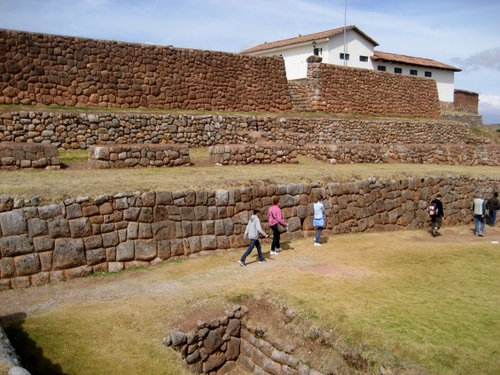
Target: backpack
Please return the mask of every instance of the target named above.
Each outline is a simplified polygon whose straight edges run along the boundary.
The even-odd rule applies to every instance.
[[[432,203],[428,206],[427,210],[430,216],[434,216],[438,214],[438,210],[437,206],[435,202],[430,202]]]

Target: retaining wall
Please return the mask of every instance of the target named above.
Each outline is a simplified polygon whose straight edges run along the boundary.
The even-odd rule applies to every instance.
[[[208,322],[199,321],[195,329],[187,333],[174,330],[168,331],[163,343],[182,353],[183,357],[187,363],[191,372],[209,374],[225,374],[235,370],[238,365],[249,373],[256,374],[280,374],[323,375],[319,372],[314,370],[291,355],[293,348],[285,349],[275,341],[264,334],[265,327],[251,327],[248,323],[246,316],[248,309],[244,306],[236,305],[232,311],[227,311],[225,316],[215,318]]]
[[[309,63],[307,74],[310,98],[313,110],[334,113],[394,115],[428,118],[440,118],[440,104],[436,81],[422,77],[416,77],[357,68],[351,68],[329,64],[315,63]]]
[[[260,57],[229,53],[130,43],[5,30],[0,30],[0,104],[47,105],[116,108],[150,108],[274,112],[288,111],[292,109],[288,90],[284,60],[280,57]]]
[[[56,145],[26,143],[0,142],[0,169],[6,169],[11,170],[25,168],[35,168],[56,169],[60,169],[60,161]]]
[[[28,371],[21,366],[20,360],[2,327],[0,327],[0,373],[7,375],[31,375]]]
[[[51,112],[34,110],[32,111],[11,111],[0,113],[0,140],[21,143],[28,142],[50,144],[66,149],[86,149],[91,146],[111,143],[124,144],[149,143],[168,143],[185,144],[191,147],[205,147],[221,144],[230,144],[253,143],[254,139],[250,133],[256,131],[260,132],[264,140],[272,142],[283,142],[297,147],[309,142],[320,143],[370,143],[374,144],[439,143],[468,143],[468,123],[438,120],[382,119],[306,118],[258,116],[165,114]]]
[[[481,144],[477,145],[465,144],[392,144],[387,145],[383,144],[306,144],[298,149],[299,154],[336,164],[365,163],[384,163],[395,162],[405,164],[435,164],[466,165],[470,166],[483,165],[496,166],[500,165],[500,145],[492,144]]]
[[[89,151],[89,163],[94,166],[101,169],[116,168],[153,167],[169,167],[185,165],[191,165],[189,153],[189,148],[185,145],[163,144],[147,144],[121,145],[113,144],[115,145],[90,146]]]
[[[196,190],[153,192],[69,199],[58,204],[39,206],[38,200],[19,201],[3,195],[0,199],[0,290],[44,284],[106,271],[112,272],[140,265],[153,265],[170,258],[243,247],[247,244],[242,235],[252,209],[257,206],[262,208],[260,219],[264,230],[268,231],[266,211],[271,204],[273,196],[280,196],[284,217],[290,225],[291,233],[284,233],[283,241],[315,234],[312,222],[312,204],[319,193],[325,197],[326,217],[325,236],[342,233],[426,228],[430,222],[426,209],[432,197],[439,192],[443,195],[447,225],[462,225],[472,222],[471,204],[478,192],[498,191],[498,180],[450,176],[431,178],[410,178],[398,180],[379,180],[373,178],[359,182],[320,184],[257,185],[231,190]]]
[[[297,164],[297,151],[295,146],[280,144],[253,144],[249,145],[226,145],[210,146],[208,152],[210,161],[215,164],[226,165],[262,164]]]

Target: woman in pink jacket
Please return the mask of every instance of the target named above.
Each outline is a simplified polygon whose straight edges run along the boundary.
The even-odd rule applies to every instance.
[[[283,250],[280,246],[280,232],[278,226],[280,224],[288,228],[289,224],[283,220],[282,210],[281,212],[280,204],[281,198],[279,197],[273,197],[273,205],[269,208],[268,213],[268,224],[273,232],[273,239],[271,247],[270,255],[276,255]]]

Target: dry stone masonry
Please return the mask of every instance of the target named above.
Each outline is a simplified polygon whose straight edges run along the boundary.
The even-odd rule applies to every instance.
[[[250,132],[260,132],[263,140],[271,142],[280,142],[299,147],[306,143],[401,144],[413,143],[418,144],[450,143],[455,144],[467,143],[469,139],[468,123],[451,121],[435,120],[389,119],[315,118],[222,115],[151,114],[135,113],[103,113],[53,112],[33,110],[31,111],[12,111],[0,113],[0,141],[52,144],[62,149],[86,149],[93,145],[111,144],[164,143],[186,144],[190,147],[205,147],[223,144],[255,143],[255,139],[251,136]]]
[[[149,144],[119,145],[90,146],[89,151],[89,163],[100,169],[117,168],[152,167],[169,167],[185,165],[190,165],[189,148],[185,145],[161,144]]]
[[[221,375],[234,371],[237,367],[253,374],[285,374],[308,375],[321,375],[321,374],[293,357],[293,347],[283,348],[274,344],[263,333],[266,327],[252,327],[247,324],[246,316],[248,309],[244,306],[237,305],[224,316],[213,319],[209,322],[199,321],[196,328],[188,333],[184,333],[176,330],[169,330],[164,340],[164,344],[182,353],[183,357],[187,363],[191,372],[213,375]]]
[[[297,164],[297,151],[295,146],[280,144],[254,144],[252,145],[221,145],[209,147],[209,158],[212,163],[222,165],[264,164]]]
[[[60,169],[60,161],[58,154],[57,147],[53,145],[47,144],[22,143],[6,142],[0,142],[0,169],[12,170],[24,168],[35,168],[56,169]]]
[[[320,184],[276,184],[256,185],[230,190],[196,190],[126,193],[109,196],[71,198],[57,204],[41,205],[39,200],[21,201],[5,196],[0,196],[0,290],[40,285],[102,272],[115,272],[129,267],[154,265],[171,258],[186,257],[246,246],[242,234],[253,207],[261,207],[261,220],[263,229],[269,231],[266,212],[274,196],[280,196],[284,217],[290,225],[291,233],[284,233],[284,240],[314,235],[312,204],[320,193],[325,198],[326,218],[325,235],[358,232],[385,231],[425,228],[430,224],[426,209],[428,203],[437,192],[443,195],[448,225],[463,225],[472,222],[471,204],[475,194],[499,191],[498,181],[494,179],[448,176],[431,178],[409,178],[398,180],[380,180],[373,178],[357,182]]]
[[[440,118],[440,104],[435,80],[312,62],[308,64],[308,77],[298,87],[295,83],[289,87],[286,75],[284,59],[278,56],[266,57],[148,45],[5,30],[0,30],[0,104],[51,105],[74,107],[180,109],[188,110],[282,112],[291,110],[405,116]]]

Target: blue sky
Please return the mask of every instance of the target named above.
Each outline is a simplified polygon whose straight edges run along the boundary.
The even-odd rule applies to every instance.
[[[455,88],[480,93],[479,111],[485,124],[500,123],[500,0],[356,0],[317,0],[0,0],[0,28],[82,37],[162,45],[173,45],[177,47],[223,51],[236,53],[257,44],[330,29],[343,26],[345,14],[347,25],[355,25],[379,43],[376,50],[432,59],[458,67],[464,71],[455,74]]]

